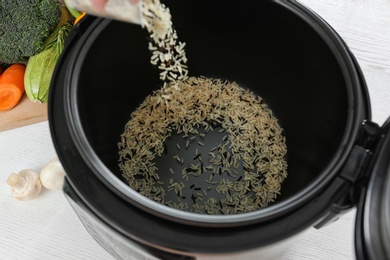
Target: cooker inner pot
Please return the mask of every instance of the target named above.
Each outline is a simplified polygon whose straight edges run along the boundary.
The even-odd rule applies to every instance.
[[[320,176],[335,154],[345,133],[348,114],[347,88],[343,74],[334,53],[314,28],[293,12],[265,1],[254,2],[238,4],[222,1],[194,1],[189,4],[175,1],[172,5],[168,2],[180,41],[185,41],[190,76],[203,76],[234,81],[258,94],[272,110],[284,131],[287,142],[288,177],[284,182],[276,203],[296,195]],[[130,115],[147,96],[162,86],[157,69],[149,63],[150,56],[146,31],[139,26],[113,21],[99,22],[84,44],[76,62],[76,78],[73,85],[76,93],[72,102],[76,105],[81,127],[92,150],[111,172],[100,172],[101,175],[113,174],[123,181],[118,165],[118,142]]]

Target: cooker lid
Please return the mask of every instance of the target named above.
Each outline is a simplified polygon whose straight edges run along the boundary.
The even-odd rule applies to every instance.
[[[363,191],[358,207],[356,220],[355,239],[355,247],[357,259],[390,259],[390,117],[383,126],[381,130],[380,140],[377,146],[376,150],[373,154],[373,159],[370,168],[370,178],[366,186]]]

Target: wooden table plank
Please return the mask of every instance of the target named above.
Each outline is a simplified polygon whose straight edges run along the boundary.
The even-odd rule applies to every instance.
[[[35,103],[29,100],[25,93],[21,99],[18,105],[12,109],[8,111],[0,111],[0,132],[3,131],[12,129],[23,126],[40,122],[47,120],[47,104],[41,104]]]

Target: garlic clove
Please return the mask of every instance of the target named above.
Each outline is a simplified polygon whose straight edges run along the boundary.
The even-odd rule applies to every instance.
[[[61,162],[57,158],[53,158],[42,169],[40,173],[40,178],[42,185],[46,188],[50,190],[58,190],[63,188],[65,175],[66,175],[65,171],[62,166]]]
[[[32,170],[27,169],[21,171],[17,174],[13,173],[9,176],[7,180],[7,184],[11,187],[11,192],[12,196],[19,200],[23,201],[30,200],[34,198],[40,194],[42,186],[38,174]]]

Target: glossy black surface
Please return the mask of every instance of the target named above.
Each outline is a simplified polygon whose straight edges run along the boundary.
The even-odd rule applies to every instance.
[[[67,172],[70,186],[81,199],[90,214],[95,214],[115,231],[137,241],[147,241],[152,245],[184,252],[231,252],[259,247],[277,242],[309,227],[325,213],[333,203],[348,192],[350,184],[336,176],[354,143],[360,122],[369,117],[369,104],[363,80],[353,59],[341,39],[318,17],[294,2],[284,1],[243,1],[238,4],[234,1],[186,1],[174,2],[166,1],[173,14],[175,25],[181,40],[187,42],[190,74],[229,79],[251,89],[264,98],[276,115],[285,131],[288,148],[289,175],[283,186],[281,197],[273,206],[255,213],[229,227],[229,221],[219,227],[196,225],[196,221],[178,221],[173,215],[160,217],[161,213],[142,205],[142,200],[128,196],[120,191],[124,186],[117,165],[117,142],[129,115],[146,96],[162,85],[158,79],[158,71],[150,65],[145,31],[137,26],[89,17],[74,35],[57,68],[53,81],[49,104],[49,120],[56,150]]]
[[[371,259],[390,259],[390,119],[388,119],[381,130],[377,147],[373,152],[373,157],[370,168],[370,178],[366,179],[367,184],[362,193],[356,217],[355,240],[356,255],[358,260]]]

